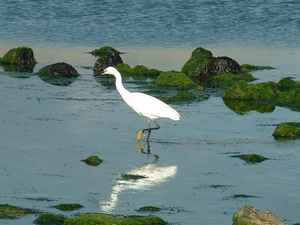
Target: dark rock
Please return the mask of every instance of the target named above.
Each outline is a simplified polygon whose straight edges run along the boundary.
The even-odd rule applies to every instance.
[[[79,75],[75,68],[70,65],[66,63],[60,62],[62,63],[57,63],[46,66],[39,70],[38,74],[42,76],[62,77],[68,77],[66,78],[74,77],[78,77]]]
[[[79,204],[75,203],[71,203],[67,204],[59,204],[52,207],[62,211],[72,211],[77,210],[83,208],[83,206]]]
[[[286,122],[288,123],[282,123],[278,125],[273,133],[273,137],[276,139],[299,139],[300,137],[300,123],[290,122]]]
[[[245,206],[237,211],[233,216],[233,225],[285,225],[279,217],[275,216],[272,212],[263,210],[259,210],[251,206]]]
[[[1,58],[0,63],[0,64],[9,65],[16,65],[29,66],[33,66],[36,64],[36,60],[35,60],[33,51],[31,48],[25,47],[20,47],[11,49]]]
[[[120,55],[120,52],[113,48],[108,46],[106,46],[99,49],[93,51],[92,54],[96,56],[98,58],[94,65],[94,75],[100,75],[102,74],[104,69],[109,66],[116,66],[122,63],[123,63],[123,61]]]
[[[141,212],[158,212],[162,210],[161,208],[153,206],[145,206],[140,208],[136,211]]]
[[[85,164],[92,166],[96,166],[100,165],[103,161],[102,159],[95,155],[93,156],[91,156],[83,160],[80,161],[87,163]]]
[[[122,174],[121,176],[122,180],[136,180],[148,178],[145,176],[134,174]]]
[[[257,154],[242,154],[238,155],[234,155],[230,157],[237,158],[241,158],[239,159],[243,160],[249,164],[254,164],[262,162],[266,160],[267,160],[269,159],[265,157]]]

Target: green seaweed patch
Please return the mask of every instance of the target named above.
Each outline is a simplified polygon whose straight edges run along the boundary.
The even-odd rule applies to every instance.
[[[58,214],[46,213],[42,213],[44,214],[40,214],[38,218],[34,220],[34,224],[41,225],[64,225],[64,223],[66,219],[66,217],[62,215]]]
[[[71,203],[67,204],[59,204],[52,207],[62,211],[72,211],[77,210],[83,208],[83,206],[77,203]]]
[[[170,88],[183,90],[192,89],[197,87],[196,83],[195,83],[186,75],[184,73],[172,71],[167,71],[169,72],[162,72],[155,81],[155,85],[158,87]]]
[[[222,73],[224,74],[219,74],[211,77],[207,82],[208,85],[212,87],[221,88],[226,88],[231,86],[235,84],[240,81],[250,82],[256,80],[256,79],[252,74],[248,73]]]
[[[19,207],[7,204],[0,204],[0,219],[15,219],[28,215],[38,213],[38,211],[32,209],[24,208]]]
[[[255,164],[260,163],[266,160],[267,160],[269,159],[265,157],[257,154],[240,154],[238,155],[233,155],[230,157],[235,158],[239,158],[249,164]]]
[[[124,180],[136,180],[148,178],[146,176],[134,174],[121,174],[121,179]]]
[[[200,73],[204,71],[205,67],[208,65],[211,60],[213,60],[213,56],[212,52],[204,48],[201,47],[194,49],[191,56],[188,61],[184,64],[181,71],[185,74],[190,77],[195,77],[199,76]]]
[[[71,218],[66,219],[64,225],[101,225],[153,225],[165,225],[168,223],[156,216],[115,216],[107,214],[99,213],[84,213],[86,214],[81,214],[77,216],[69,217]]]
[[[261,70],[274,70],[275,68],[271,66],[262,66],[256,65],[246,64],[242,64],[241,67],[242,71],[247,72],[249,72]]]
[[[289,91],[293,89],[300,89],[300,81],[295,81],[293,77],[286,77],[282,79],[278,82],[278,87],[280,90],[281,91]]]
[[[100,165],[103,161],[102,159],[95,155],[94,155],[92,156],[91,156],[83,160],[80,161],[87,163],[86,164],[88,165],[96,167],[96,166]]]
[[[160,207],[152,206],[144,206],[135,211],[140,212],[146,213],[144,212],[153,212],[151,213],[156,212],[158,212],[162,210]]]
[[[249,112],[254,111],[261,113],[270,113],[274,111],[276,107],[274,104],[268,103],[260,103],[256,101],[250,100],[237,100],[227,99],[223,99],[225,105],[230,109],[240,115],[244,115]]]
[[[125,64],[124,63],[116,66],[116,67],[123,76],[124,78],[128,78],[131,77],[132,79],[139,80],[144,80],[148,78],[152,78],[153,79],[158,77],[161,72],[162,71],[160,71],[156,69],[150,69],[143,65],[137,65],[133,67],[131,67],[127,64]]]
[[[273,133],[273,137],[276,139],[299,139],[300,137],[300,123],[292,122],[285,122],[287,123],[282,123],[278,125]]]

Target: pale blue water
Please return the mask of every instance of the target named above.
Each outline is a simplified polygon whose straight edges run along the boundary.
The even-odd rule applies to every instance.
[[[173,105],[185,117],[181,122],[160,121],[161,129],[153,134],[152,151],[161,158],[155,163],[154,158],[140,153],[135,142],[135,131],[145,126],[145,122],[125,105],[114,88],[108,88],[95,80],[91,70],[83,70],[80,66],[93,65],[95,59],[84,53],[93,47],[105,44],[123,47],[128,54],[124,56],[125,61],[134,64],[154,65],[164,69],[179,69],[194,46],[210,47],[216,55],[228,55],[243,63],[271,65],[278,69],[270,71],[259,71],[254,74],[260,81],[277,80],[287,75],[293,75],[300,81],[300,23],[300,6],[298,1],[221,1],[132,1],[102,1],[90,0],[64,1],[2,0],[0,6],[0,47],[1,53],[11,46],[27,44],[34,48],[38,62],[35,71],[46,64],[59,61],[65,61],[75,66],[82,75],[69,86],[65,87],[54,86],[45,82],[35,75],[4,72],[0,69],[0,203],[8,203],[58,213],[51,206],[58,203],[78,202],[86,207],[81,211],[111,212],[118,214],[137,214],[136,209],[146,205],[153,205],[168,208],[156,214],[173,224],[181,225],[229,225],[234,211],[245,204],[252,204],[260,208],[268,208],[282,216],[290,224],[299,222],[300,190],[299,172],[300,158],[300,141],[278,142],[273,139],[274,124],[287,121],[300,121],[300,113],[279,106],[271,113],[250,112],[244,115],[239,115],[228,108],[218,94],[214,94],[207,100],[190,104]],[[237,152],[261,154],[272,159],[257,165],[249,165],[229,155]],[[144,182],[122,183],[119,179],[121,174],[133,170],[149,176]],[[100,154],[105,162],[97,168],[86,167],[80,160],[92,154]],[[16,221],[0,220],[0,225],[31,225],[35,216],[29,216]],[[131,90],[146,91],[136,83],[126,83],[126,87]],[[241,199],[230,198],[236,194],[253,195],[257,198]],[[184,47],[180,49],[169,49],[164,47]],[[222,185],[218,189],[211,185]]]
[[[300,46],[300,2],[296,0],[251,0],[247,1],[241,0],[155,0],[81,0],[73,1],[69,0],[63,1],[58,0],[48,1],[22,0],[2,0],[0,6],[0,40],[12,40],[33,43],[42,45],[49,42],[54,43],[63,43],[69,45],[92,45],[107,44],[127,46],[143,46],[147,45],[162,46],[193,46],[228,42],[247,44],[260,43],[270,46],[278,45],[289,46]]]

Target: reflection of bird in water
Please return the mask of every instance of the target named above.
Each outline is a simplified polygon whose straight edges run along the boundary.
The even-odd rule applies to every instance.
[[[149,189],[160,184],[165,182],[169,179],[175,176],[177,172],[177,166],[161,166],[154,164],[148,164],[141,167],[128,172],[128,174],[145,178],[140,179],[128,179],[124,180],[121,179],[117,180],[116,184],[112,187],[112,191],[109,200],[105,202],[100,202],[100,206],[103,211],[107,212],[111,212],[117,205],[118,199],[120,194],[125,191],[130,190],[142,190]]]
[[[145,129],[143,129],[143,133],[147,132],[147,141],[148,143],[152,130],[160,129],[160,126],[156,123],[156,119],[162,118],[166,118],[177,121],[180,120],[180,114],[174,109],[170,106],[155,97],[138,92],[130,92],[123,87],[121,75],[118,70],[113,67],[108,67],[104,70],[103,74],[109,74],[114,76],[116,80],[115,83],[118,91],[125,102],[135,111],[140,115],[147,118],[149,127]],[[155,127],[151,127],[152,121],[155,125]]]
[[[141,153],[145,154],[149,154],[150,156],[151,152],[151,148],[149,140],[148,142],[147,140],[145,144],[142,143],[142,141],[144,137],[144,133],[142,129],[139,129],[136,134],[136,144],[137,150]],[[153,154],[155,162],[159,159],[159,156],[155,154]],[[145,147],[146,144],[146,149]]]

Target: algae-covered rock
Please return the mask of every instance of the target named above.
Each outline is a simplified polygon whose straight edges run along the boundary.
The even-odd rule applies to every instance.
[[[271,212],[266,210],[259,210],[251,206],[244,206],[244,207],[238,210],[233,216],[233,225],[285,225],[280,218],[275,215]]]
[[[249,84],[244,81],[242,81],[237,83],[225,91],[224,96],[225,99],[231,99],[250,100],[259,101],[274,102],[278,96],[279,93],[277,85],[275,82],[267,82],[255,84]]]
[[[78,77],[79,75],[79,74],[76,69],[72,66],[66,63],[62,62],[58,63],[57,63],[46,66],[39,70],[38,74],[41,76],[58,77],[68,77],[66,78],[73,77]]]
[[[35,64],[31,65],[22,65],[6,64],[1,64],[0,62],[1,67],[2,66],[3,68],[5,72],[10,72],[31,73],[34,71]]]
[[[222,73],[215,76],[210,77],[207,82],[208,85],[212,87],[219,87],[224,88],[229,87],[235,84],[240,81],[250,82],[256,80],[256,79],[252,74],[248,73],[232,73],[228,72],[230,73]]]
[[[77,210],[83,208],[83,206],[79,204],[75,203],[71,203],[67,204],[59,204],[52,207],[62,211],[72,211]]]
[[[140,208],[136,211],[141,212],[145,212],[149,213],[150,212],[158,212],[162,210],[160,207],[152,206],[145,206]]]
[[[179,72],[171,71],[167,71],[169,72],[162,72],[155,81],[155,85],[158,87],[161,87],[179,89],[184,90],[194,88],[197,86],[188,76],[183,73]]]
[[[102,159],[95,155],[94,155],[92,156],[91,156],[83,160],[80,161],[87,163],[85,164],[92,166],[96,166],[100,165],[103,161]]]
[[[156,216],[115,216],[107,214],[99,213],[86,213],[84,214],[79,214],[81,215],[71,217],[65,220],[65,224],[63,225],[166,225],[167,223],[163,220],[160,218]]]
[[[109,46],[105,46],[103,47],[90,52],[98,58],[94,65],[94,75],[100,75],[102,74],[104,69],[109,66],[116,66],[119,64],[123,63],[123,61],[120,55],[121,53],[117,50]]]
[[[154,78],[158,77],[161,71],[154,69],[150,69],[143,65],[137,65],[133,67],[131,67],[127,64],[121,63],[123,64],[118,64],[116,67],[122,75],[124,78],[129,77],[130,77],[137,80],[143,80],[149,78]]]
[[[201,47],[194,49],[191,56],[189,60],[183,66],[181,71],[187,75],[187,76],[196,78],[197,77],[202,73],[209,62],[213,59],[213,55],[211,51],[208,50]]]
[[[253,164],[260,163],[266,160],[267,160],[269,159],[265,157],[257,154],[238,154],[240,155],[236,155],[230,156],[234,158],[239,158],[249,164]]]
[[[23,208],[7,204],[0,204],[0,219],[16,219],[30,214],[34,214],[38,212],[32,209],[24,208]]]
[[[293,89],[300,89],[300,81],[296,81],[291,77],[286,77],[282,79],[278,82],[278,87],[280,90],[281,91],[289,91]]]
[[[9,50],[1,59],[0,63],[2,64],[13,65],[24,65],[22,66],[28,65],[32,66],[36,64],[36,59],[35,61],[34,53],[32,49],[27,47],[17,47],[19,48],[14,48]]]
[[[65,216],[58,214],[46,213],[42,213],[44,214],[40,214],[38,218],[34,220],[34,224],[41,225],[64,225],[64,222],[66,218]]]
[[[250,65],[252,64],[242,64],[241,67],[242,71],[247,72],[249,72],[261,70],[272,70],[276,68],[269,66]]]
[[[250,100],[237,100],[227,99],[223,99],[225,105],[230,109],[238,114],[243,115],[251,111],[254,111],[262,113],[270,113],[274,111],[276,107],[275,106],[274,104],[264,103],[260,103],[256,101]]]
[[[278,125],[273,133],[273,137],[276,139],[296,139],[300,138],[300,123],[292,122],[288,122],[286,123],[282,123]]]

